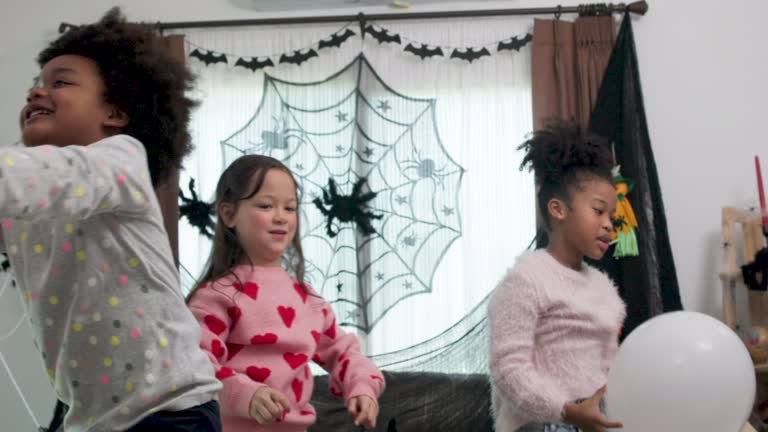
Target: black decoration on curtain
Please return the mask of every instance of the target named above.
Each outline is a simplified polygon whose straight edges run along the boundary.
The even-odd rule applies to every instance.
[[[615,259],[610,252],[596,265],[606,271],[616,282],[627,307],[628,314],[624,329],[624,337],[644,321],[660,313],[682,309],[675,266],[670,245],[667,225],[657,171],[651,146],[643,101],[636,50],[630,18],[628,14],[624,17],[590,120],[590,130],[613,141],[615,148],[617,163],[621,165],[623,175],[635,181],[632,199],[639,225],[637,233],[639,256]]]

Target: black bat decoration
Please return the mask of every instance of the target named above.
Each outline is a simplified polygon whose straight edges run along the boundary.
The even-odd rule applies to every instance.
[[[484,47],[479,49],[471,48],[466,48],[466,51],[463,52],[458,49],[454,49],[450,57],[465,60],[471,63],[473,61],[482,57],[491,55],[487,48]]]
[[[284,54],[280,56],[279,64],[287,63],[299,65],[313,57],[317,57],[318,56],[317,52],[313,49],[309,49],[306,53],[302,53],[300,50],[292,52],[291,54]]]
[[[502,41],[498,43],[497,51],[507,50],[511,50],[518,51],[523,47],[533,40],[532,34],[528,33],[520,39],[516,36],[512,38],[507,41]]]
[[[190,57],[198,58],[200,60],[204,62],[207,66],[211,64],[218,63],[228,63],[227,58],[225,54],[219,54],[212,51],[208,51],[205,53],[198,49],[194,49],[190,54]]]
[[[352,29],[347,28],[345,32],[341,34],[336,33],[331,36],[329,40],[321,40],[319,43],[319,49],[327,48],[332,47],[339,47],[351,37],[356,34]]]
[[[385,42],[401,44],[401,39],[399,34],[390,34],[388,30],[383,28],[377,29],[373,25],[369,25],[365,27],[364,31],[374,37],[380,44]]]
[[[442,50],[440,47],[430,48],[427,45],[423,44],[419,47],[416,47],[413,43],[409,43],[404,49],[404,51],[410,52],[418,56],[423,60],[427,57],[440,56],[445,56]]]
[[[262,69],[266,67],[270,67],[275,66],[271,59],[267,57],[265,60],[260,60],[255,57],[248,60],[244,58],[239,58],[235,64],[235,66],[240,66],[249,69],[254,72],[257,70]]]

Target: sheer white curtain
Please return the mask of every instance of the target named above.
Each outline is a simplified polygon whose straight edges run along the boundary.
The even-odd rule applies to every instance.
[[[392,352],[419,343],[436,335],[461,319],[490,292],[517,255],[528,245],[535,233],[534,189],[532,175],[518,171],[521,154],[515,149],[531,128],[530,47],[525,47],[520,52],[503,51],[471,63],[446,57],[422,60],[402,50],[404,45],[380,44],[368,35],[363,42],[356,35],[341,47],[321,50],[318,56],[299,66],[287,64],[265,69],[266,73],[283,80],[298,82],[322,81],[343,68],[362,52],[383,81],[394,90],[409,97],[435,99],[435,122],[445,150],[465,170],[458,198],[463,228],[461,236],[450,247],[434,273],[431,293],[414,296],[397,304],[367,335],[362,335],[368,354]],[[261,100],[265,71],[254,71],[232,66],[237,57],[230,55],[230,64],[205,65],[194,58],[187,61],[199,78],[196,95],[202,102],[193,119],[193,138],[196,148],[182,172],[181,186],[185,191],[189,177],[195,178],[200,197],[212,200],[216,183],[223,168],[220,142],[242,128],[254,115]],[[310,46],[339,29],[339,24],[185,31],[188,51],[200,47],[241,56],[278,54]],[[381,23],[385,27],[405,37],[434,45],[463,47],[478,46],[528,32],[532,24],[530,19],[515,19],[507,18]],[[209,253],[210,242],[183,221],[180,226],[180,262],[194,277],[198,276]],[[320,251],[305,247],[305,255],[309,256]],[[359,33],[357,23],[350,26]]]

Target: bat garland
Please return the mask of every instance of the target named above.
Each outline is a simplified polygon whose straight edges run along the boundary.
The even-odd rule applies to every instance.
[[[359,34],[346,26],[341,30],[318,42],[316,48],[308,48],[281,54],[275,63],[270,56],[252,57],[239,57],[233,64],[237,67],[243,67],[254,72],[269,67],[273,67],[277,64],[289,64],[300,65],[312,58],[318,56],[318,50],[329,48],[339,48],[353,36]],[[400,35],[377,25],[368,24],[362,21],[359,31],[363,39],[367,33],[380,44],[387,43],[395,43],[402,46],[403,41]],[[429,58],[446,56],[445,47],[435,46],[406,39],[407,43],[403,50],[417,56],[422,60]],[[470,63],[483,57],[492,55],[489,49],[488,46],[460,48],[450,48],[450,58],[464,60]],[[507,50],[518,52],[533,40],[532,34],[528,33],[522,36],[516,36],[500,41],[496,45],[496,53]],[[226,54],[199,48],[195,48],[189,55],[201,61],[207,66],[218,63],[229,63]]]

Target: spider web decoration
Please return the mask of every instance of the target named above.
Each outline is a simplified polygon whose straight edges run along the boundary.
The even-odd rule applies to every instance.
[[[367,333],[398,303],[412,296],[431,292],[433,275],[452,243],[462,235],[458,197],[464,170],[444,149],[435,124],[435,100],[409,97],[394,91],[383,82],[363,55],[359,55],[353,62],[326,80],[309,83],[288,82],[266,74],[261,102],[254,116],[239,130],[221,142],[224,167],[245,154],[265,154],[281,160],[292,170],[300,187],[301,235],[306,263],[306,279],[323,297],[334,305],[340,325],[355,327]],[[351,213],[368,214],[361,219],[350,216],[350,208],[342,209],[342,202],[359,206]],[[334,197],[329,187],[332,183],[336,191]],[[320,206],[330,215],[323,215]]]

